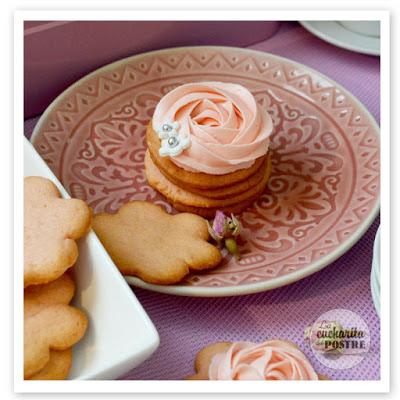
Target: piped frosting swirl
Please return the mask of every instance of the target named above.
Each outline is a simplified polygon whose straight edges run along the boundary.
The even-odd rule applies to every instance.
[[[231,345],[226,352],[214,354],[209,367],[208,374],[210,380],[318,380],[318,376],[310,363],[304,354],[293,344],[287,341],[279,340],[269,340],[260,344],[256,344],[249,342],[238,342]]]
[[[219,175],[250,167],[256,159],[267,153],[273,127],[271,118],[267,111],[262,111],[254,97],[246,88],[237,84],[217,82],[202,82],[185,84],[176,88],[164,96],[157,105],[153,118],[153,127],[156,129],[166,123],[179,122],[181,132],[190,136],[190,146],[177,156],[170,158],[174,163],[185,170]]]

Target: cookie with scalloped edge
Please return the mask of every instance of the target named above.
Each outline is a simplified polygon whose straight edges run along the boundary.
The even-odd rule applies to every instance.
[[[76,199],[63,199],[54,183],[45,178],[35,176],[25,177],[24,184],[24,286],[47,283],[58,278],[75,263],[78,255],[76,240],[85,235],[91,226],[91,211],[84,201]]]
[[[87,319],[84,313],[78,309],[64,304],[53,304],[45,307],[32,315],[25,315],[24,322],[24,378],[27,379],[42,370],[50,360],[50,350],[62,351],[71,347],[79,341],[83,336],[86,330],[87,324]]]
[[[43,307],[53,304],[69,304],[74,296],[75,290],[75,284],[70,276],[66,273],[62,275],[62,276],[55,280],[46,284],[34,285],[27,287],[24,291],[24,312],[27,314],[32,315],[36,312],[40,311]]]
[[[94,216],[93,227],[100,240],[123,275],[135,275],[147,282],[158,284],[170,284],[178,282],[192,270],[197,271],[215,267],[220,263],[222,257],[220,251],[207,241],[209,237],[206,221],[200,216],[188,213],[172,215],[164,211],[160,206],[145,201],[132,201],[122,206],[116,214],[101,213]]]
[[[65,379],[68,375],[72,360],[71,346],[78,342],[84,335],[87,325],[87,318],[81,311],[68,305],[73,297],[75,288],[74,282],[67,273],[56,280],[46,284],[30,286],[24,290],[24,379],[46,380],[55,379]]]
[[[70,369],[72,365],[72,348],[69,348],[63,351],[59,351],[51,350],[50,355],[49,362],[40,371],[33,375],[28,379],[33,380],[65,380],[68,376]]]

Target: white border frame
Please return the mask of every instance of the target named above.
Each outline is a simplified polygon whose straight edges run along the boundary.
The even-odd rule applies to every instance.
[[[390,268],[382,268],[381,329],[381,379],[377,381],[272,381],[268,383],[268,392],[264,382],[250,381],[61,381],[23,381],[23,321],[22,317],[23,303],[20,289],[23,285],[22,267],[23,263],[23,190],[22,186],[23,176],[23,26],[24,20],[158,20],[345,20],[381,20],[381,60],[381,233],[382,237],[381,266],[390,265],[390,39],[389,12],[378,10],[370,11],[354,10],[333,11],[285,10],[199,10],[164,10],[111,11],[84,10],[70,11],[16,11],[14,18],[14,211],[14,374],[14,392],[26,392],[105,393],[168,393],[272,393],[283,392],[288,393],[315,392],[341,393],[345,392],[380,393],[389,391],[390,346],[390,326],[389,322],[390,310]]]

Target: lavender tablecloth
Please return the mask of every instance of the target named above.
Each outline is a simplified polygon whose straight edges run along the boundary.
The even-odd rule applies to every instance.
[[[173,296],[160,294],[138,289],[133,290],[157,328],[161,339],[160,346],[152,357],[121,379],[179,379],[193,372],[193,362],[196,352],[209,343],[219,341],[233,341],[244,340],[260,342],[268,338],[284,338],[296,342],[310,358],[317,371],[333,379],[354,380],[375,380],[380,378],[380,323],[371,300],[370,279],[373,240],[379,223],[379,217],[358,243],[343,256],[323,270],[294,284],[267,292],[246,296],[210,299]],[[312,67],[340,83],[357,97],[379,122],[380,114],[380,63],[379,58],[355,53],[332,46],[313,36],[296,23],[283,23],[278,33],[270,39],[250,46],[250,48],[283,56]],[[323,313],[334,308],[344,308],[358,313],[369,326],[371,337],[370,353],[357,366],[344,370],[330,369],[321,364],[312,353],[308,344],[303,341],[303,331]],[[25,121],[25,135],[29,138],[38,118]]]

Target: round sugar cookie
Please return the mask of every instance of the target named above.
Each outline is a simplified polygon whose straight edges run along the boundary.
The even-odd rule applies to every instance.
[[[259,183],[242,194],[225,199],[210,199],[183,189],[168,180],[160,171],[151,159],[149,152],[146,152],[145,161],[145,168],[148,181],[151,186],[165,196],[172,205],[178,205],[177,209],[180,210],[179,206],[187,206],[194,210],[199,209],[205,209],[222,210],[230,207],[239,206],[240,209],[242,204],[248,205],[248,201],[252,200],[260,195],[264,190],[271,171],[271,163],[270,161],[264,171],[264,175],[262,179]],[[211,213],[206,212],[208,216]]]
[[[257,198],[261,195],[264,189],[263,189],[252,197],[246,200],[236,204],[228,206],[210,208],[194,207],[179,203],[180,202],[171,202],[172,206],[178,211],[183,212],[196,214],[204,218],[209,219],[213,219],[217,211],[221,211],[228,215],[231,214],[237,215],[252,205]]]
[[[207,197],[211,199],[226,199],[243,193],[249,190],[261,182],[264,177],[266,169],[270,160],[270,155],[269,153],[259,169],[255,173],[244,180],[235,184],[223,187],[210,189],[199,189],[199,188],[182,185],[175,177],[171,175],[171,176],[160,170],[164,174],[167,179],[176,185],[188,191],[199,195],[203,197]]]

